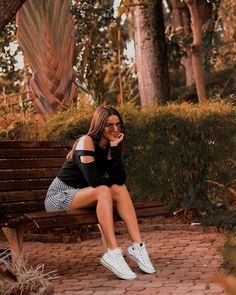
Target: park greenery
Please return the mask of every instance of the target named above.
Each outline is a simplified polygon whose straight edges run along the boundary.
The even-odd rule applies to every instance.
[[[121,113],[126,125],[126,141],[124,153],[124,161],[128,174],[127,184],[135,200],[159,200],[175,210],[182,213],[185,218],[231,231],[232,235],[222,251],[227,266],[236,271],[235,247],[236,205],[236,61],[236,2],[232,0],[88,0],[10,0],[0,2],[0,140],[57,140],[74,139],[85,133],[94,110],[100,103],[116,106]],[[48,285],[48,277],[43,274],[43,266],[29,271],[34,280],[30,284],[26,281],[26,290],[20,291],[17,283],[8,285],[4,282],[0,287],[3,294],[10,294],[8,289],[14,287],[11,294],[22,294],[40,286],[44,287]],[[15,274],[28,280],[27,271],[24,265],[18,269],[9,269]],[[24,62],[22,67],[18,66],[19,53],[23,56]],[[127,50],[134,43],[131,57],[127,55]]]
[[[235,72],[236,68],[235,5],[233,0],[207,0],[120,1],[116,9],[112,0],[44,1],[26,0],[17,5],[15,1],[8,1],[8,10],[3,7],[4,16],[0,17],[1,39],[0,65],[1,63],[0,86],[1,91],[0,100],[0,140],[38,140],[73,139],[86,132],[93,110],[100,104],[111,104],[119,109],[127,126],[125,161],[129,175],[128,184],[136,199],[159,199],[174,208],[180,207],[190,211],[195,216],[218,216],[227,209],[234,209],[234,198],[236,198],[235,167],[235,116],[236,89]],[[17,68],[17,57],[20,52],[24,58],[23,68]],[[133,57],[127,57],[127,47],[134,43]]]

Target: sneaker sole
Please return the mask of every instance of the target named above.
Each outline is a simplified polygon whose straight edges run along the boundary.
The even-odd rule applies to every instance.
[[[155,269],[153,270],[147,268],[135,257],[130,254],[129,254],[128,250],[126,253],[129,258],[136,262],[139,267],[142,271],[146,273],[151,274],[155,273],[156,271]]]
[[[132,280],[136,278],[138,276],[134,275],[132,276],[127,276],[121,273],[115,269],[112,265],[107,262],[102,258],[101,257],[100,261],[102,264],[103,265],[116,275],[118,277],[122,279],[128,280]]]

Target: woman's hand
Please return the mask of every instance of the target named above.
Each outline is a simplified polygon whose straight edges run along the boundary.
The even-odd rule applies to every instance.
[[[118,146],[119,143],[123,141],[124,137],[124,134],[122,133],[120,133],[117,138],[113,139],[115,140],[110,140],[110,146]]]

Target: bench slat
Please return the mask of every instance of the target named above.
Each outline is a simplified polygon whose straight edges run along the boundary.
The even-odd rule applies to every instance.
[[[21,203],[21,201],[10,203],[3,203],[1,204],[1,208],[6,214],[11,212],[24,214],[24,213],[28,212],[39,211],[45,210],[44,203],[44,199],[42,199],[38,201],[28,201],[24,202],[23,200]]]
[[[0,180],[13,180],[26,179],[31,178],[29,179],[46,178],[52,178],[56,176],[59,171],[59,168],[52,168],[48,169],[42,168],[38,168],[40,169],[24,169],[4,170],[0,170]]]
[[[24,150],[17,149],[19,150],[13,149],[1,149],[1,153],[0,154],[2,159],[12,158],[10,159],[17,158],[51,158],[65,157],[69,150],[65,149],[22,149]]]
[[[29,179],[13,181],[1,181],[0,184],[0,191],[6,192],[7,191],[25,190],[26,189],[30,190],[39,189],[44,189],[48,188],[51,183],[53,179],[54,178],[50,178],[48,179]]]
[[[71,148],[74,142],[73,140],[65,140],[63,141],[1,141],[0,150],[3,149],[15,149],[32,148],[30,149],[37,148],[48,148],[48,147],[57,149],[58,148],[63,147]]]
[[[0,203],[7,202],[25,201],[34,200],[43,200],[41,199],[45,198],[47,189],[40,189],[42,190],[26,191],[15,191],[1,192],[0,197]]]
[[[29,218],[29,220],[32,220],[32,226],[36,226],[37,228],[41,228],[48,229],[58,227],[75,227],[79,225],[93,224],[97,224],[98,222],[95,210],[90,210],[78,209],[83,211],[74,210],[65,214],[56,215],[52,216],[45,215],[41,219],[38,215],[38,217],[34,217],[33,218],[34,214],[25,214],[26,218]],[[153,208],[136,208],[137,218],[146,218],[155,216],[160,215],[166,215],[170,213],[170,210],[165,206]],[[120,221],[121,219],[117,212],[114,210],[114,221]]]
[[[41,219],[51,217],[61,217],[69,215],[85,215],[92,211],[95,212],[95,207],[91,207],[93,208],[79,209],[69,211],[49,212],[44,211],[40,212],[36,212],[31,214],[27,214],[28,218],[33,219],[37,219],[37,218]],[[146,209],[153,208],[157,208],[157,211],[159,210],[158,208],[164,208],[162,207],[168,208],[162,204],[158,201],[149,201],[147,202],[135,202],[134,204],[134,208],[139,210],[140,209]]]
[[[7,169],[34,168],[44,168],[57,167],[61,167],[61,166],[65,160],[64,156],[63,158],[53,158],[33,159],[29,160],[21,159],[11,159],[1,160],[0,158],[0,168],[3,169]]]

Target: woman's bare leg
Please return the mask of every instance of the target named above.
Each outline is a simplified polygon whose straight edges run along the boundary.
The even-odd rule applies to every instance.
[[[99,223],[102,229],[107,245],[108,249],[114,249],[118,247],[116,239],[114,230],[113,211],[113,203],[111,190],[109,187],[101,185],[95,188],[89,187],[81,189],[78,192],[75,196],[70,207],[70,210],[80,208],[87,208],[92,206],[96,206],[96,211]]]
[[[124,222],[130,237],[133,242],[141,243],[143,241],[142,240],[137,219],[135,210],[129,193],[125,185],[118,185],[114,184],[111,188],[112,196],[113,200],[115,201],[117,206],[117,210],[120,216]]]

